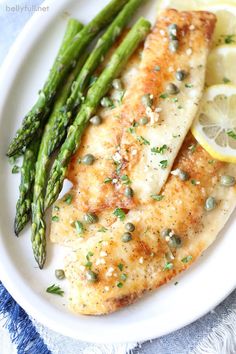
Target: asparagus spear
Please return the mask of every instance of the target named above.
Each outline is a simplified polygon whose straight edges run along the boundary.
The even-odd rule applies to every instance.
[[[39,237],[43,250],[46,246],[45,233],[45,224],[43,220],[44,210],[44,197],[48,166],[50,161],[49,157],[52,152],[50,143],[52,134],[57,124],[59,114],[62,109],[64,109],[64,105],[67,99],[71,89],[71,87],[75,79],[82,67],[87,57],[87,53],[84,53],[73,72],[70,75],[65,85],[62,87],[60,92],[57,97],[54,107],[47,124],[46,124],[40,146],[36,166],[36,171],[35,175],[33,192],[32,213],[32,239]],[[42,260],[44,264],[46,254],[41,252],[43,251],[39,247],[39,255],[36,256]]]
[[[104,70],[98,79],[88,92],[87,97],[73,124],[69,129],[67,137],[61,148],[58,156],[53,165],[48,184],[45,203],[46,207],[50,206],[55,200],[59,194],[64,180],[68,164],[72,155],[76,150],[80,143],[82,135],[92,115],[96,110],[102,98],[107,92],[112,81],[120,72],[127,61],[139,44],[146,36],[150,29],[150,23],[142,17],[132,29],[118,48],[113,55],[109,64]],[[43,226],[38,234],[36,234],[32,239],[32,246],[36,261],[38,262],[40,268],[42,269],[45,261],[46,252],[45,241],[45,236],[41,241],[41,232],[45,232],[45,224],[43,221]]]
[[[16,214],[14,224],[14,228],[16,236],[20,235],[19,234],[30,219],[31,212],[32,192],[32,188],[34,180],[35,172],[35,165],[37,158],[38,150],[40,143],[40,138],[33,140],[28,147],[25,152],[22,166],[21,171],[21,183],[19,188],[20,192],[19,198],[17,202],[16,209]],[[40,132],[39,136],[42,134]]]
[[[8,156],[12,156],[22,151],[24,147],[28,145],[31,142],[39,127],[46,119],[49,113],[51,104],[53,100],[58,88],[73,64],[83,52],[86,47],[104,27],[112,21],[115,16],[127,2],[129,0],[112,0],[96,17],[75,36],[73,41],[69,41],[68,45],[65,45],[66,49],[63,53],[58,55],[55,61],[44,86],[40,93],[37,101],[33,107],[23,120],[22,127],[17,132],[15,137],[9,147],[7,154]]]
[[[81,139],[83,133],[89,120],[94,113],[101,100],[106,94],[113,79],[118,75],[125,64],[138,45],[146,36],[150,28],[150,24],[146,19],[141,18],[132,29],[118,48],[113,55],[109,64],[104,70],[98,79],[88,92],[87,97],[73,124],[69,129],[67,137],[61,148],[58,156],[54,162],[50,175],[47,188],[45,202],[45,208],[49,207],[56,199],[61,191],[67,168],[70,158],[79,146]]]
[[[58,147],[65,136],[66,135],[66,131],[65,127],[67,127],[70,121],[73,114],[79,106],[82,98],[90,80],[91,76],[94,72],[115,41],[129,21],[131,17],[134,13],[136,9],[140,6],[143,0],[130,0],[125,6],[112,23],[104,34],[98,41],[94,49],[90,55],[86,63],[78,76],[76,81],[73,84],[73,88],[64,108],[60,113],[56,122],[54,129],[52,129],[50,143],[50,149],[52,152]]]
[[[42,129],[38,132],[38,137],[33,141],[29,145],[25,152],[21,171],[21,175],[20,194],[16,207],[16,213],[14,225],[15,233],[17,236],[27,223],[29,221],[31,213],[31,204],[33,196],[33,191],[32,191],[35,174],[35,166],[37,159],[38,151],[42,134]],[[70,19],[68,23],[64,37],[59,51],[59,55],[63,55],[63,52],[67,49],[68,44],[74,37],[83,27],[81,23],[74,19]],[[79,65],[78,63],[79,69],[80,69],[83,62]],[[78,69],[75,73],[77,76]]]

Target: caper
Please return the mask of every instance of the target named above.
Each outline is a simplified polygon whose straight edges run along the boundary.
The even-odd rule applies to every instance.
[[[228,187],[234,186],[236,182],[235,177],[228,175],[225,175],[221,176],[220,180],[220,184],[223,186]]]
[[[164,238],[168,236],[169,236],[169,235],[172,230],[170,228],[166,228],[161,231],[161,236]]]
[[[95,158],[92,154],[88,154],[86,155],[82,158],[81,162],[86,165],[92,165],[94,163],[95,159]]]
[[[171,83],[167,84],[166,88],[166,92],[171,95],[175,95],[175,94],[179,93],[179,89],[174,83]]]
[[[213,210],[216,206],[216,201],[214,197],[208,197],[205,202],[205,208],[208,212],[209,211]]]
[[[186,71],[182,70],[177,70],[175,75],[177,80],[179,81],[183,81],[187,76],[187,75]]]
[[[171,40],[169,44],[169,48],[170,52],[175,53],[178,49],[179,45],[179,41],[176,39],[172,40]]]
[[[171,246],[169,247],[176,248],[180,247],[182,243],[181,238],[177,235],[173,235],[172,237],[171,235],[169,242],[168,240],[168,244]]]
[[[114,89],[119,90],[123,90],[123,85],[121,79],[115,79],[114,81],[113,79],[112,85]]]
[[[113,107],[114,105],[112,99],[111,99],[108,97],[103,97],[100,104],[101,104],[101,106],[106,108]]]
[[[94,116],[90,119],[90,123],[95,126],[97,126],[101,124],[102,120],[100,116],[96,115]]]
[[[143,95],[141,100],[143,105],[146,107],[150,107],[152,106],[153,100],[150,94],[146,94],[144,95]]]
[[[55,275],[58,280],[63,280],[65,277],[65,273],[63,269],[56,269],[55,271]]]
[[[185,181],[189,180],[189,178],[190,178],[188,173],[187,172],[180,169],[179,168],[178,174],[178,178],[179,176],[180,180]]]
[[[126,243],[132,240],[132,236],[130,232],[125,232],[122,236],[122,240],[125,244]]]
[[[130,232],[133,232],[135,229],[135,225],[131,223],[126,223],[125,225],[125,229]]]
[[[98,220],[98,218],[96,214],[92,213],[88,213],[86,214],[85,214],[83,218],[84,220],[87,224],[93,224],[97,222]]]
[[[91,270],[87,270],[86,275],[87,281],[92,283],[97,282],[98,278],[98,275],[94,272]]]
[[[133,189],[130,187],[126,187],[124,193],[124,195],[128,198],[132,198],[134,194]]]
[[[178,26],[176,24],[172,24],[168,26],[168,32],[171,39],[175,39],[177,38],[177,34]]]
[[[139,124],[142,126],[146,125],[147,123],[148,125],[149,119],[147,117],[143,117],[139,119]]]

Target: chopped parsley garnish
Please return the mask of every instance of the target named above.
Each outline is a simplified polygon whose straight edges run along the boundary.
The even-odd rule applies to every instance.
[[[164,195],[160,195],[154,194],[155,195],[151,195],[151,197],[153,200],[160,201],[164,198]]]
[[[77,220],[78,221],[75,221],[74,225],[76,230],[78,234],[83,234],[85,230],[84,231],[84,227],[82,223],[83,222],[81,222]]]
[[[179,102],[178,101],[178,98],[176,97],[171,100],[175,103]]]
[[[192,185],[197,185],[197,181],[194,179],[191,180]]]
[[[174,284],[176,286],[178,284],[177,280]]]
[[[119,265],[118,263],[118,267],[120,271],[122,271],[124,266],[122,266],[124,265],[120,263]]]
[[[98,231],[98,232],[102,232],[103,233],[107,231],[108,229],[102,226]]]
[[[121,274],[120,278],[122,279],[120,280],[126,281],[127,279],[127,275],[123,273],[124,274]]]
[[[231,82],[232,81],[227,78],[225,77],[224,76],[223,81],[225,84],[226,84]]]
[[[151,150],[151,152],[159,154],[164,154],[168,148],[167,145],[163,145],[160,147],[153,147]]]
[[[54,294],[57,295],[62,296],[64,295],[64,291],[58,286],[54,284],[53,285],[47,288],[46,291],[48,293]]]
[[[161,160],[163,161],[159,161],[161,162],[159,163],[162,169],[166,169],[168,165],[168,160]]]
[[[89,251],[86,256],[86,258],[89,262],[90,258],[91,257],[94,255],[93,252]]]
[[[119,175],[121,171],[122,166],[122,162],[115,162],[116,167],[116,171],[117,175]]]
[[[181,136],[179,133],[178,135],[172,134],[172,135],[173,138],[177,138]]]
[[[192,84],[188,83],[186,83],[185,86],[187,88],[192,88],[194,86]]]
[[[128,175],[122,175],[121,178],[122,183],[126,185],[130,185],[131,184],[131,180],[129,179]]]
[[[217,161],[213,159],[214,160],[210,160],[209,159],[208,164],[213,164]]]
[[[163,99],[164,99],[168,98],[168,94],[166,93],[164,93],[159,96],[159,97]]]
[[[92,265],[92,262],[90,261],[88,261],[85,265],[86,268],[91,269]]]
[[[123,209],[119,208],[116,208],[114,212],[112,213],[122,221],[125,219],[126,215]]]
[[[16,174],[19,173],[20,169],[20,167],[16,165],[14,166],[13,166],[12,170],[12,174]]]
[[[192,260],[193,257],[190,255],[185,257],[181,260],[183,263],[187,263]]]
[[[183,106],[180,105],[176,108],[180,109],[183,109]]]
[[[134,134],[135,132],[135,131],[134,127],[129,127],[127,130],[128,133]]]
[[[118,288],[122,288],[123,287],[123,283],[119,282],[118,281],[117,286]]]
[[[52,216],[52,221],[57,222],[59,221],[59,217],[57,216]]]
[[[72,198],[72,195],[69,194],[65,196],[64,201],[66,203],[69,205],[71,204],[73,196]]]
[[[137,139],[141,145],[150,145],[150,142],[142,136],[137,136]]]
[[[59,211],[61,209],[56,205],[55,204],[53,208],[55,211]]]
[[[106,178],[104,181],[105,184],[110,183],[112,182],[112,178]]]
[[[231,130],[227,132],[227,135],[235,140],[236,140],[236,133],[233,131]]]
[[[169,262],[167,262],[164,267],[164,270],[171,270],[173,267],[173,263]]]
[[[235,40],[233,39],[235,35],[233,34],[229,35],[224,36],[224,40],[225,44],[230,44],[235,42]]]
[[[196,149],[197,145],[195,144],[191,144],[188,148],[188,150],[192,153],[196,151]]]

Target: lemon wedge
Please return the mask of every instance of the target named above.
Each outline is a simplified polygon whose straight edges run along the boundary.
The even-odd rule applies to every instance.
[[[236,58],[236,45],[223,45],[213,49],[210,53],[208,59],[206,77],[206,82],[207,86],[215,85],[220,84],[232,84],[236,85],[236,72],[235,68]]]
[[[236,163],[236,86],[232,85],[214,85],[206,90],[200,105],[199,110],[191,129],[194,136],[203,148],[215,159],[227,162]]]
[[[209,3],[203,7],[204,10],[212,12],[217,16],[217,20],[213,41],[214,45],[227,44],[236,44],[236,3],[222,1],[221,3],[213,2],[215,3]]]
[[[162,0],[158,1],[158,11],[160,11],[167,8],[173,8],[179,10],[185,10],[187,11],[196,10],[194,11],[206,9],[207,6],[214,5],[222,4],[231,5],[235,5],[235,0],[229,0],[225,1],[219,0]]]

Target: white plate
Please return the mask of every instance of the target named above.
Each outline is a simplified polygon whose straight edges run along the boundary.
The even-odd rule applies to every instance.
[[[59,1],[49,1],[44,5],[50,7],[50,11],[33,16],[15,43],[2,68],[0,86],[0,184],[1,188],[0,209],[0,278],[18,303],[31,315],[45,325],[62,334],[86,341],[106,343],[140,341],[157,337],[178,329],[194,321],[209,311],[224,299],[236,287],[236,281],[234,271],[236,267],[235,246],[235,231],[236,224],[233,215],[216,242],[190,270],[152,294],[147,296],[137,303],[127,308],[109,316],[94,317],[76,316],[68,312],[65,306],[65,299],[46,293],[45,289],[50,285],[57,282],[54,277],[54,269],[62,267],[63,251],[57,246],[49,246],[47,266],[42,272],[37,268],[32,255],[29,229],[18,239],[14,237],[13,226],[15,208],[18,192],[19,176],[11,175],[11,169],[5,156],[9,142],[24,115],[35,101],[38,89],[42,86],[58,47],[68,18],[67,12],[85,23],[95,15],[109,0],[68,0]],[[149,1],[149,4],[142,8],[137,16],[142,14],[153,20],[155,16],[156,1]],[[65,289],[66,285],[63,281],[60,285]],[[178,280],[178,285],[173,285]]]

